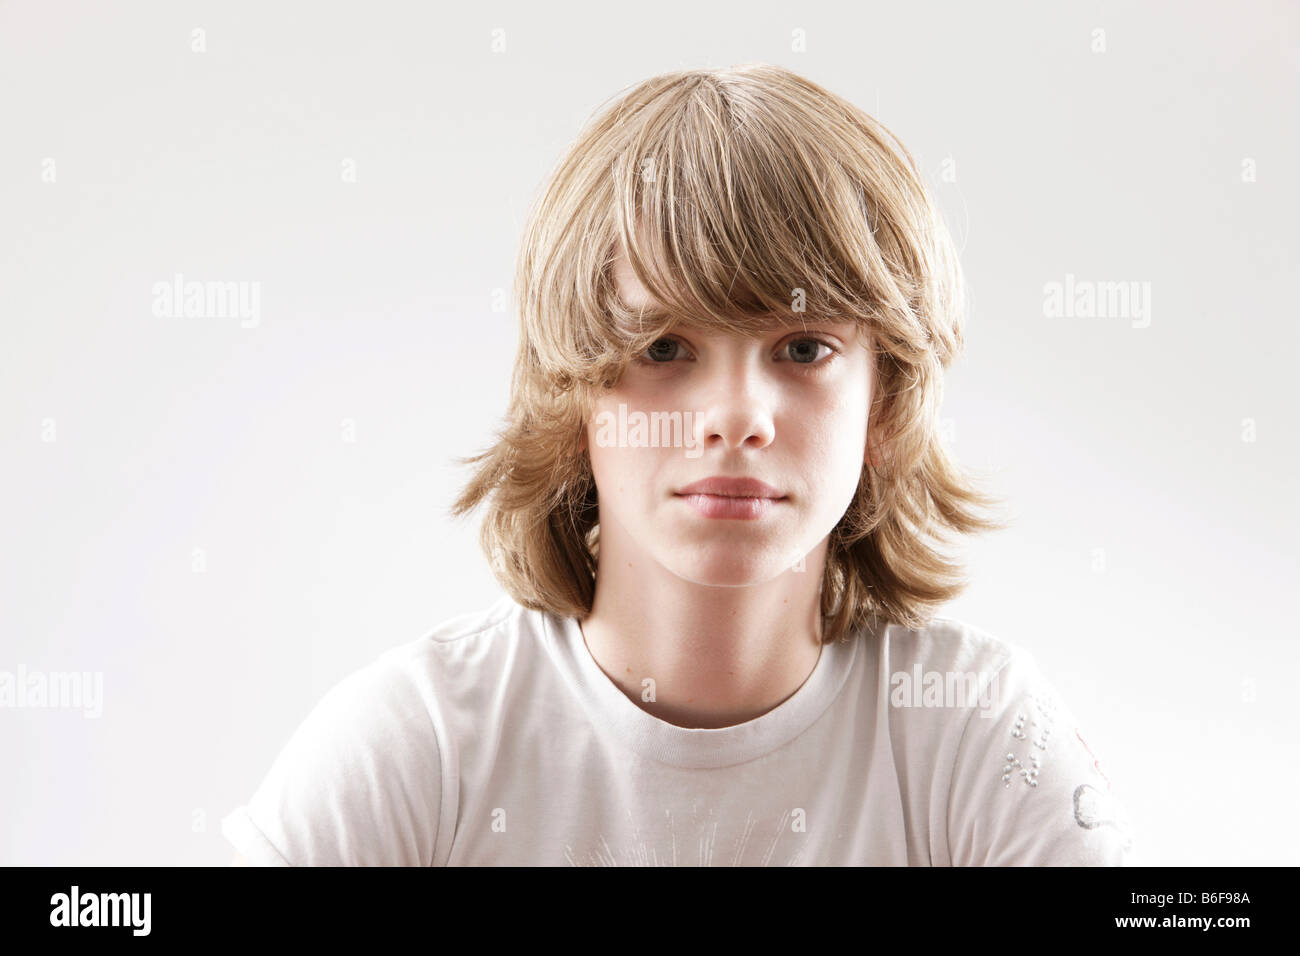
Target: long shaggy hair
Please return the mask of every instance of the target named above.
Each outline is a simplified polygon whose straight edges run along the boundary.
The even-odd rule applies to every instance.
[[[881,619],[914,628],[927,625],[938,607],[966,589],[961,565],[940,551],[946,536],[1005,527],[980,512],[998,501],[976,489],[948,455],[937,429],[943,374],[963,345],[964,290],[954,246],[910,154],[881,124],[849,103],[784,67],[757,65],[666,73],[638,84],[599,110],[552,172],[529,214],[513,289],[522,322],[506,425],[485,452],[458,461],[478,467],[450,511],[458,518],[490,499],[480,538],[500,584],[522,606],[584,619],[593,607],[600,533],[597,491],[582,438],[597,394],[616,383],[627,364],[685,316],[704,330],[752,334],[803,323],[808,314],[855,320],[872,348],[875,383],[869,417],[869,451],[854,500],[830,535],[821,591],[824,641],[837,639]],[[652,308],[630,309],[620,300],[610,266],[622,254],[653,299]]]

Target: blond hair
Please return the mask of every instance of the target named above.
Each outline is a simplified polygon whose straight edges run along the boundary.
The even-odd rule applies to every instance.
[[[1005,527],[976,510],[995,503],[960,472],[942,445],[937,420],[943,373],[963,345],[964,286],[952,241],[909,153],[881,124],[851,104],[783,67],[759,64],[667,73],[637,84],[595,115],[556,166],[529,215],[514,283],[521,325],[506,426],[488,450],[459,462],[479,466],[451,509],[458,518],[490,498],[480,537],[500,584],[522,606],[584,619],[594,601],[599,535],[598,495],[582,437],[599,391],[615,384],[631,357],[643,352],[681,316],[706,329],[749,334],[803,322],[799,312],[856,321],[872,342],[875,382],[868,441],[871,451],[852,503],[830,535],[821,593],[824,640],[838,639],[875,618],[919,628],[968,585],[960,565],[939,551],[944,536]],[[610,266],[622,254],[652,298],[652,308],[632,309],[620,300]]]

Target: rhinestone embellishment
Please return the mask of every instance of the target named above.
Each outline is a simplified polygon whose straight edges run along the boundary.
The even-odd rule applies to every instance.
[[[1038,777],[1051,732],[1054,718],[1054,706],[1051,700],[1043,695],[1031,694],[1026,709],[1032,712],[1033,716],[1023,711],[1017,713],[1017,718],[1009,734],[1015,741],[1028,741],[1027,744],[1013,746],[1028,746],[1027,763],[1013,751],[1007,751],[1001,777],[1005,788],[1010,788],[1013,776],[1018,775],[1026,785],[1033,788],[1038,786]]]

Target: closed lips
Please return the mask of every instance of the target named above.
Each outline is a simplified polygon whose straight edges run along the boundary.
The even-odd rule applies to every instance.
[[[679,490],[677,495],[708,495],[721,497],[782,499],[786,496],[775,488],[756,479],[748,478],[729,478],[717,476],[692,483]]]

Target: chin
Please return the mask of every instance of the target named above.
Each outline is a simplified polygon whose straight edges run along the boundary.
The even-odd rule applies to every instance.
[[[694,549],[691,554],[680,556],[668,566],[676,575],[695,584],[717,587],[744,587],[767,583],[787,570],[789,563],[778,559],[769,551],[756,549],[749,555],[744,554],[739,546],[719,546],[713,547],[705,546]]]

